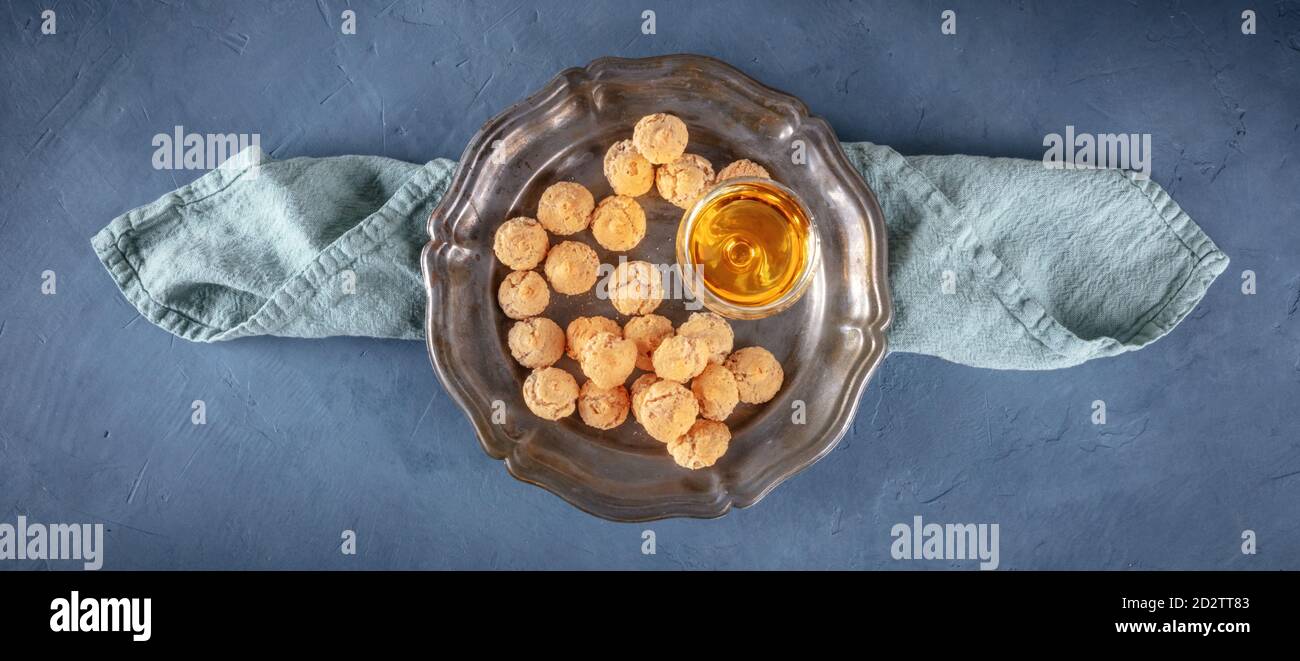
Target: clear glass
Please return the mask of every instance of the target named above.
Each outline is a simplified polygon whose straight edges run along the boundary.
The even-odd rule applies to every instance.
[[[750,177],[728,179],[717,185],[700,198],[684,215],[679,224],[676,240],[676,257],[684,283],[692,295],[711,311],[728,318],[742,320],[762,319],[780,313],[795,304],[809,289],[819,271],[820,245],[815,219],[808,207],[793,190],[773,180]],[[704,211],[720,198],[735,194],[753,183],[769,188],[787,204],[797,208],[806,220],[807,239],[804,243],[804,257],[802,267],[793,284],[781,297],[763,304],[745,305],[728,300],[714,293],[707,285],[702,276],[702,266],[696,263],[689,246],[689,238]]]

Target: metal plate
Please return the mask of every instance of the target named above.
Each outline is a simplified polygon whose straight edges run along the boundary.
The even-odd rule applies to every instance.
[[[504,462],[513,476],[548,489],[583,510],[605,518],[630,521],[680,516],[714,517],[757,502],[775,486],[828,453],[849,428],[865,385],[885,353],[885,332],[892,315],[887,279],[885,225],[874,195],[847,160],[831,128],[795,98],[762,85],[720,61],[690,54],[631,60],[608,58],[562,72],[546,87],[487,122],[468,144],[450,189],[432,215],[422,265],[428,291],[428,346],[439,379],[470,418],[485,452]],[[585,426],[576,414],[556,423],[536,418],[525,407],[520,390],[528,372],[511,358],[505,339],[511,323],[496,305],[496,289],[509,270],[495,259],[491,247],[497,225],[516,215],[534,216],[542,190],[555,181],[574,180],[590,188],[598,201],[611,192],[602,172],[603,154],[614,141],[630,137],[635,120],[654,111],[679,115],[691,127],[689,151],[707,157],[717,170],[738,157],[761,162],[777,180],[799,192],[815,216],[823,251],[820,272],[808,293],[791,309],[762,321],[733,321],[737,348],[760,344],[774,353],[785,369],[785,382],[775,399],[761,406],[740,405],[727,422],[734,435],[729,452],[711,468],[693,471],[676,466],[665,450],[630,419],[615,430],[601,431]],[[664,265],[674,263],[674,235],[682,212],[651,193],[640,198],[648,217],[647,237],[627,257]],[[545,315],[564,327],[574,316],[605,315],[625,323],[609,302],[590,293],[569,298],[553,292]],[[679,323],[689,314],[681,300],[666,300],[656,312]],[[616,263],[618,256],[600,248],[587,231],[571,237],[594,247],[604,263]],[[584,381],[576,364],[565,357],[557,365]]]

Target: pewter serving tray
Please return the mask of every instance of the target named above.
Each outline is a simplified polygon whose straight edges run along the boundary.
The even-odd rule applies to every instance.
[[[770,89],[720,61],[690,54],[631,60],[608,58],[562,72],[546,87],[487,122],[468,144],[450,188],[432,215],[422,265],[428,293],[427,325],[430,356],[441,382],[467,414],[485,451],[521,480],[541,486],[587,512],[609,519],[631,521],[679,516],[714,517],[759,501],[775,486],[828,453],[848,430],[866,383],[885,354],[885,331],[892,314],[887,278],[885,224],[874,194],[847,161],[831,128],[795,97]],[[726,422],[734,434],[729,451],[711,468],[693,471],[676,466],[661,443],[649,437],[630,416],[622,426],[605,432],[585,426],[576,414],[555,423],[534,417],[524,405],[520,388],[529,371],[514,362],[505,342],[511,322],[495,302],[499,283],[510,271],[493,257],[494,230],[509,217],[534,214],[542,191],[555,181],[574,180],[590,188],[598,201],[612,192],[602,174],[602,158],[612,142],[629,137],[636,120],[652,112],[670,112],[690,126],[690,151],[710,159],[716,171],[738,157],[753,159],[802,196],[815,218],[822,248],[821,268],[809,292],[793,307],[764,321],[733,321],[737,348],[759,344],[773,352],[784,366],[785,383],[773,401],[757,406],[741,404]],[[626,258],[674,264],[674,236],[682,213],[652,192],[638,199],[647,212],[647,236]],[[592,292],[571,297],[553,293],[545,315],[564,327],[576,316],[601,315],[628,321]],[[656,312],[679,324],[690,314],[682,300],[666,300]],[[558,240],[579,240],[595,248],[603,263],[616,264],[619,255],[600,248],[588,231]],[[565,357],[556,365],[585,381],[576,363]]]

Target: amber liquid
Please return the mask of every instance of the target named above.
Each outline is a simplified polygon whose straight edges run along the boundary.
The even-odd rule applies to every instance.
[[[720,298],[740,306],[762,306],[778,300],[796,286],[805,265],[811,225],[807,214],[799,204],[779,189],[759,182],[737,184],[701,209],[687,239],[687,248],[708,290]]]

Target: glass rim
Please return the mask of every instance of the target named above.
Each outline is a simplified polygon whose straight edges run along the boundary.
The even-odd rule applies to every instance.
[[[759,177],[738,177],[719,182],[697,200],[683,215],[677,232],[676,255],[683,281],[692,295],[711,311],[729,318],[747,320],[766,318],[787,309],[800,299],[812,284],[818,270],[820,253],[816,219],[807,205],[795,191],[774,179]],[[791,200],[802,212],[807,221],[809,238],[806,243],[804,265],[793,286],[777,300],[761,305],[742,305],[724,299],[711,291],[697,270],[687,245],[687,238],[704,209],[718,198],[745,184],[760,184],[774,189]]]

